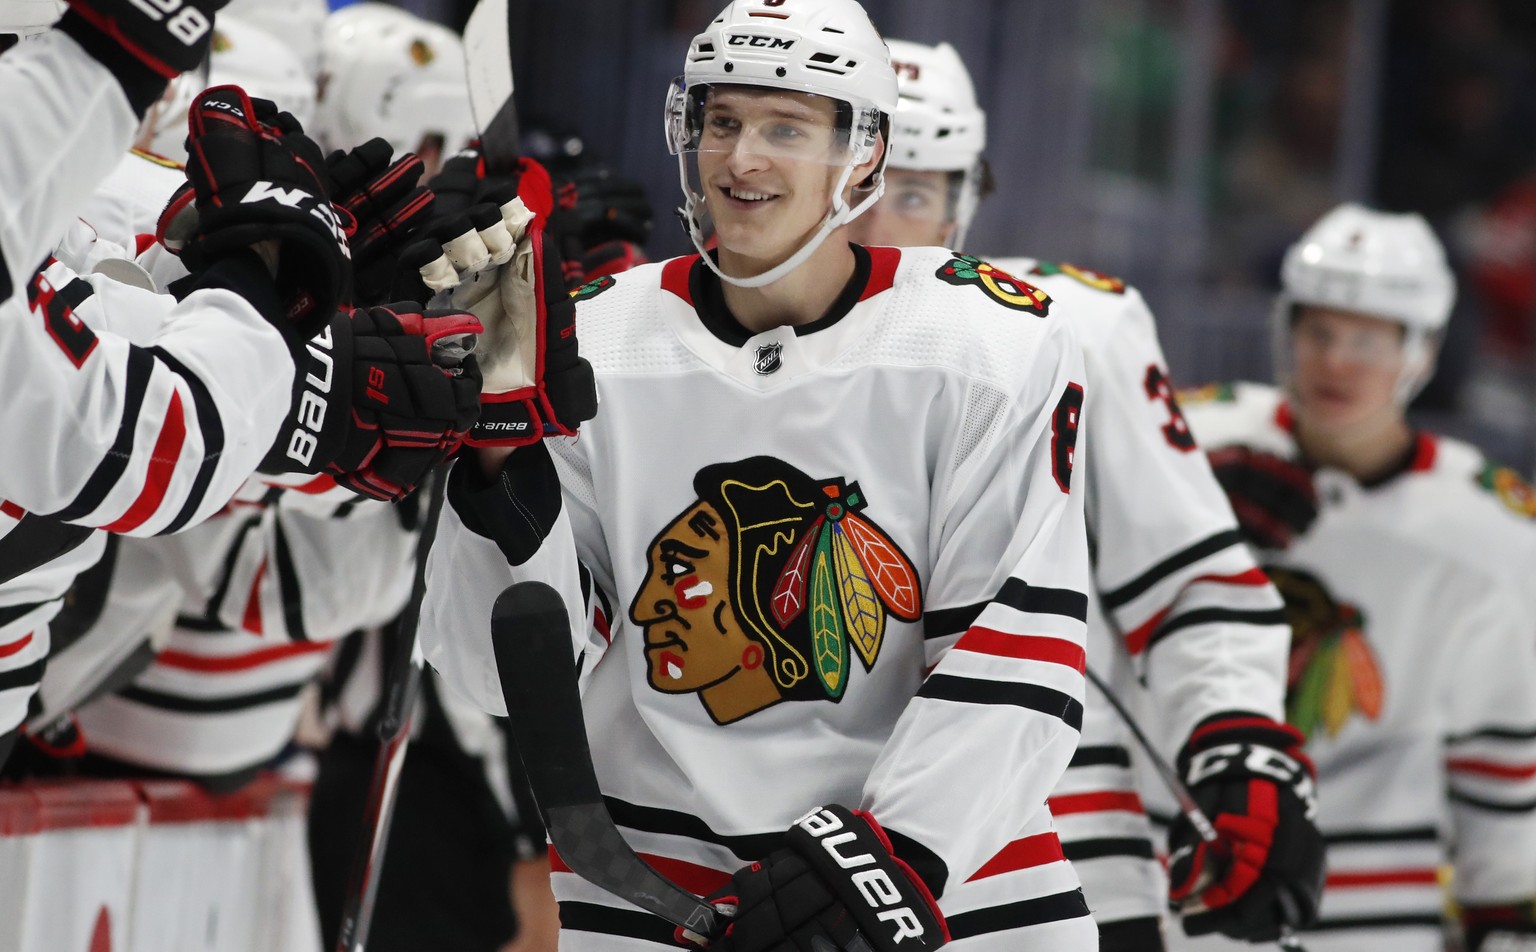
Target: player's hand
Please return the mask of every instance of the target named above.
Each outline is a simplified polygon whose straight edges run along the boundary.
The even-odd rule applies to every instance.
[[[484,379],[482,414],[467,442],[476,446],[523,446],[550,435],[575,435],[580,424],[596,415],[597,397],[592,367],[580,356],[575,331],[575,307],[563,283],[559,253],[521,194],[499,207],[487,203],[433,228],[438,242],[412,247],[404,260],[420,265],[421,278],[435,293],[431,304],[472,312],[486,328],[477,354]],[[548,194],[539,195],[526,159],[520,185],[534,203],[548,208]]]
[[[1495,906],[1463,905],[1460,910],[1467,952],[1536,952],[1536,899],[1530,899],[1521,903]]]
[[[567,261],[579,264],[579,276],[573,273],[576,269],[567,268],[567,280],[589,281],[599,277],[621,273],[647,261],[642,246],[650,236],[654,215],[642,185],[619,175],[604,165],[589,163],[568,172],[552,176],[556,202],[551,217],[551,230],[555,232]]]
[[[68,0],[69,8],[59,22],[60,29],[74,37],[90,53],[115,73],[121,72],[117,67],[127,62],[160,78],[162,90],[164,81],[198,66],[206,55],[211,41],[214,12],[224,7],[230,0]]]
[[[418,310],[412,305],[396,305],[338,313],[327,328],[308,343],[309,361],[296,376],[292,413],[260,468],[265,472],[332,473],[337,483],[372,498],[397,501],[417,486],[430,470],[458,448],[479,413],[480,374],[472,352],[474,337],[482,329],[475,317],[458,311]]]
[[[286,322],[292,325],[290,339],[302,342],[320,331],[338,310],[350,306],[351,266],[347,232],[354,227],[349,214],[332,206],[324,184],[324,163],[319,149],[294,119],[267,100],[252,100],[237,86],[219,86],[198,94],[190,111],[187,172],[189,185],[176,193],[161,217],[157,233],[168,249],[179,253],[193,273],[265,240],[277,241],[276,285]]]
[[[736,873],[729,885],[709,898],[730,919],[725,931],[707,944],[711,952],[850,952],[859,948],[880,952],[929,952],[949,942],[947,926],[926,886],[905,863],[893,856],[888,837],[869,814],[831,804],[808,813],[787,831],[784,848]],[[681,937],[698,944],[699,938],[684,933]]]
[[[1313,767],[1300,748],[1301,736],[1293,728],[1259,716],[1214,717],[1197,727],[1179,758],[1180,769],[1195,801],[1214,826],[1218,840],[1207,844],[1187,818],[1180,816],[1169,832],[1171,908],[1182,914],[1183,931],[1192,936],[1215,933],[1250,942],[1277,942],[1283,925],[1302,927],[1315,920],[1324,878],[1324,841],[1314,822],[1317,808]],[[1288,921],[1290,907],[1301,921]]]
[[[1309,528],[1318,515],[1319,504],[1311,473],[1303,464],[1241,445],[1223,447],[1209,452],[1209,461],[1232,506],[1242,532],[1250,544],[1261,549],[1284,550]]]
[[[356,228],[349,236],[352,255],[354,302],[364,307],[408,298],[415,282],[405,286],[399,282],[401,252],[419,238],[435,212],[434,192],[419,184],[426,167],[413,152],[394,158],[389,143],[377,137],[349,151],[337,150],[326,158],[327,186],[332,202],[351,216]]]

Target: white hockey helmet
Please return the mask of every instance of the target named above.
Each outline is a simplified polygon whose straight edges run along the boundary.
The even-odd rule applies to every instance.
[[[956,227],[953,246],[964,248],[964,238],[979,204],[986,175],[982,157],[986,142],[986,115],[977,102],[972,79],[957,51],[948,42],[933,46],[893,39],[887,41],[898,82],[900,98],[892,124],[889,164],[892,168],[963,173],[951,210]]]
[[[26,37],[40,33],[50,28],[61,17],[66,5],[64,0],[0,0],[0,34]]]
[[[474,139],[476,127],[470,107],[463,42],[455,32],[403,10],[380,3],[357,3],[337,11],[326,20],[322,46],[323,89],[316,115],[316,134],[330,148],[351,148],[379,135],[386,139],[397,152],[416,149],[425,136],[441,135],[445,155],[454,153]]]
[[[182,163],[186,157],[187,115],[194,96],[206,87],[230,84],[241,86],[251,97],[273,100],[281,110],[291,113],[307,130],[313,119],[317,91],[313,78],[284,40],[244,20],[221,12],[216,19],[206,72],[200,83],[174,85],[170,101],[156,114],[149,150]]]
[[[1359,313],[1403,324],[1406,331],[1404,371],[1398,385],[1398,397],[1405,403],[1427,382],[1433,369],[1432,348],[1449,319],[1456,295],[1455,280],[1440,242],[1422,216],[1412,213],[1386,213],[1348,202],[1323,215],[1286,253],[1282,265],[1282,290],[1276,311],[1278,333],[1287,335],[1296,305],[1309,305]]]
[[[842,197],[856,166],[871,159],[897,108],[898,90],[887,47],[857,0],[733,0],[690,45],[683,76],[673,81],[666,106],[666,132],[670,151],[678,156],[685,205],[679,210],[694,242],[708,265],[725,281],[741,287],[761,287],[779,279],[803,263],[834,229],[854,219],[879,199],[884,189],[884,157],[861,189],[861,196],[851,208]],[[705,94],[712,85],[746,85],[824,96],[844,105],[846,114],[838,118],[847,139],[833,163],[844,168],[832,195],[830,209],[818,232],[784,262],[760,275],[742,278],[724,275],[705,250],[704,197],[690,182],[688,155],[699,150]]]
[[[320,72],[322,29],[331,9],[327,0],[231,0],[219,16],[230,15],[263,29],[272,35],[281,37],[312,77],[318,77]]]

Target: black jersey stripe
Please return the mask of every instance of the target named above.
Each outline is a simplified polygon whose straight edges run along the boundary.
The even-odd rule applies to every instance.
[[[1121,745],[1091,745],[1080,746],[1076,749],[1068,766],[1072,768],[1103,766],[1114,766],[1128,768],[1132,765],[1129,752]]]
[[[1446,736],[1445,743],[1452,745],[1478,740],[1494,740],[1523,741],[1536,740],[1536,728],[1488,727],[1461,734]]]
[[[685,837],[727,848],[745,863],[765,857],[782,846],[783,832],[726,835],[715,832],[699,817],[678,811],[634,804],[606,795],[604,799],[616,825],[644,832]]]
[[[1068,589],[1033,586],[1017,578],[1008,578],[994,599],[961,607],[931,611],[924,614],[924,639],[942,638],[964,633],[987,606],[995,602],[1028,613],[1060,615],[1086,623],[1087,611],[1087,595]]]
[[[1536,798],[1521,801],[1509,802],[1497,801],[1471,795],[1453,788],[1449,791],[1448,796],[1452,802],[1477,809],[1493,812],[1511,814],[1529,813],[1536,810]]]
[[[306,679],[297,683],[277,686],[266,690],[244,694],[207,698],[179,696],[134,686],[126,688],[118,694],[120,698],[169,712],[207,714],[226,713],[248,709],[291,699],[301,693],[308,681]]]
[[[677,945],[673,940],[675,930],[673,925],[660,917],[645,912],[614,908],[587,902],[563,901],[558,903],[561,927],[566,930],[598,933],[644,940],[675,949]]]
[[[126,367],[123,408],[116,437],[113,444],[98,464],[80,492],[70,504],[51,515],[62,521],[78,519],[96,510],[116,485],[126,470],[132,454],[138,424],[149,381],[154,370],[154,360],[145,349],[130,346]]]
[[[46,658],[41,658],[24,667],[7,671],[0,671],[0,691],[37,686],[40,682],[46,668]]]
[[[1222,531],[1197,542],[1166,558],[1129,582],[1117,588],[1100,593],[1101,600],[1108,609],[1118,608],[1144,593],[1161,581],[1180,570],[1242,542],[1241,534],[1235,529]]]
[[[188,524],[204,501],[224,448],[225,435],[222,421],[215,402],[201,378],[173,356],[160,347],[152,347],[149,351],[187,384],[197,418],[197,427],[203,442],[202,459],[185,501],[175,517],[159,534],[169,534],[177,532]]]
[[[947,921],[952,940],[959,940],[970,937],[1089,916],[1089,911],[1081,889],[962,913],[949,917]]]
[[[281,518],[274,520],[275,568],[278,582],[282,612],[288,635],[295,641],[308,642],[312,640],[308,634],[304,620],[302,587]]]
[[[259,524],[259,517],[253,513],[244,524],[239,527],[226,549],[222,568],[201,617],[179,613],[176,626],[193,631],[210,632],[228,631],[229,627],[220,619],[220,610],[232,584],[233,575],[246,538]]]
[[[0,627],[7,626],[39,608],[49,604],[53,599],[43,601],[24,603],[15,605],[0,607]]]
[[[1153,843],[1145,837],[1106,837],[1077,840],[1062,839],[1062,851],[1069,861],[1076,862],[1109,857],[1130,857],[1151,860],[1155,858]]]
[[[1062,692],[1036,684],[997,681],[935,673],[928,678],[918,693],[919,697],[967,703],[1017,706],[1060,718],[1075,730],[1081,730],[1083,711],[1082,703]]]
[[[1343,845],[1388,844],[1411,842],[1438,842],[1440,835],[1438,829],[1431,825],[1400,828],[1341,830],[1324,832],[1324,839],[1328,846]]]
[[[1208,624],[1245,624],[1262,627],[1285,625],[1287,621],[1284,608],[1262,609],[1237,609],[1221,607],[1208,607],[1193,610],[1168,618],[1149,638],[1144,650],[1149,651],[1162,640],[1183,629]]]
[[[1333,917],[1324,918],[1305,928],[1305,932],[1318,932],[1348,930],[1371,930],[1389,928],[1424,927],[1441,928],[1443,918],[1439,912],[1425,912],[1416,914],[1392,914],[1369,916]]]
[[[924,639],[934,639],[959,635],[967,631],[990,602],[986,601],[957,608],[937,610],[923,613]]]

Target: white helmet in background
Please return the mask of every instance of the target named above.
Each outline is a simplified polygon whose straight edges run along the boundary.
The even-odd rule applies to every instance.
[[[323,33],[323,95],[316,114],[316,134],[330,148],[351,148],[377,136],[387,139],[396,152],[416,150],[426,136],[442,136],[444,155],[458,151],[476,136],[470,104],[462,39],[453,31],[400,9],[379,3],[357,3],[341,9],[328,18]]]
[[[1422,215],[1387,213],[1346,202],[1324,215],[1286,253],[1282,267],[1282,290],[1276,311],[1279,334],[1287,335],[1296,305],[1308,305],[1359,313],[1399,323],[1405,327],[1404,370],[1398,384],[1398,398],[1406,403],[1428,380],[1433,368],[1432,348],[1449,319],[1456,293],[1454,276],[1446,260],[1443,247]]]
[[[889,50],[857,0],[734,0],[690,45],[683,76],[673,81],[666,106],[666,130],[670,152],[678,156],[685,203],[680,211],[692,239],[707,265],[723,280],[740,287],[760,287],[777,280],[803,263],[832,231],[857,217],[879,200],[884,188],[884,157],[851,208],[842,197],[855,167],[871,158],[897,107],[897,83],[889,62]],[[712,85],[748,85],[823,96],[841,103],[838,130],[846,135],[845,148],[831,161],[844,169],[831,197],[831,207],[819,231],[783,263],[762,274],[744,278],[725,276],[705,251],[704,197],[690,180],[689,155],[699,152],[705,96]]]
[[[887,41],[898,82],[900,97],[892,128],[889,165],[899,169],[964,173],[952,206],[956,230],[952,244],[963,249],[965,234],[977,211],[986,174],[981,157],[986,144],[986,115],[977,102],[972,79],[957,51],[948,43],[932,46],[895,39]]]
[[[48,29],[61,17],[66,5],[63,0],[0,0],[0,35],[33,36]]]
[[[194,96],[204,88],[228,84],[238,85],[252,97],[273,100],[280,110],[291,113],[307,130],[313,120],[317,92],[313,78],[284,40],[248,22],[221,12],[216,19],[206,73],[184,90],[185,96],[172,93],[173,99],[156,114],[149,151],[183,163],[186,158],[187,114]]]
[[[231,0],[219,16],[231,15],[281,38],[311,76],[318,78],[321,67],[321,37],[323,26],[331,11],[327,0]]]

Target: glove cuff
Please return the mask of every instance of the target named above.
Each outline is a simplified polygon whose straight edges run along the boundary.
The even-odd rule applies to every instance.
[[[1214,747],[1227,744],[1250,744],[1266,746],[1281,751],[1300,762],[1312,777],[1316,776],[1315,767],[1301,749],[1304,739],[1298,730],[1290,725],[1256,713],[1237,711],[1226,711],[1207,717],[1194,728],[1177,758],[1178,773],[1182,776],[1187,776],[1191,760],[1196,754]]]
[[[110,35],[108,24],[94,24],[78,8],[70,6],[58,21],[57,28],[78,43],[86,53],[99,62],[113,74],[122,89],[135,116],[142,119],[150,107],[163,96],[169,79],[175,73],[163,73],[151,68],[145,60],[131,52],[127,45],[127,40]]]

